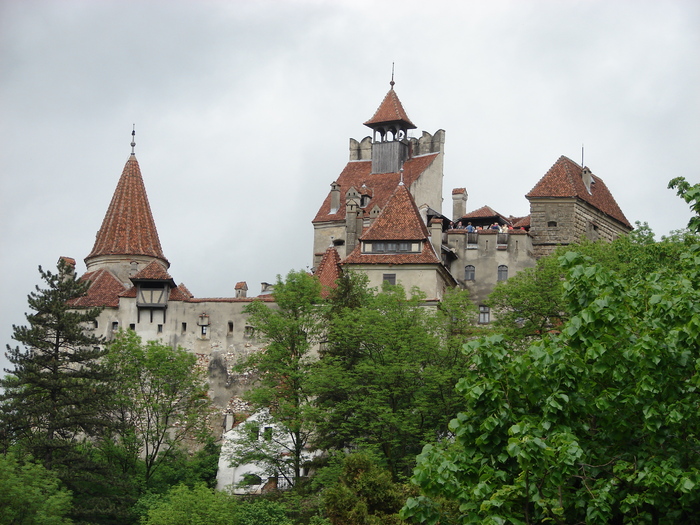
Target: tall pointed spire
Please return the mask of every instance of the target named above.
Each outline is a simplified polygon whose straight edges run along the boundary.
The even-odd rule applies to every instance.
[[[108,259],[111,263],[124,264],[137,257],[143,263],[148,259],[158,259],[166,268],[170,266],[163,253],[148,200],[139,165],[134,152],[135,142],[135,131],[132,131],[131,154],[126,163],[97,236],[92,250],[85,260],[89,269]]]

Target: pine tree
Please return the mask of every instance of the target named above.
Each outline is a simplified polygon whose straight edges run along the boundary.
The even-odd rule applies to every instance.
[[[101,309],[74,309],[70,301],[87,293],[89,283],[76,278],[73,266],[63,259],[59,259],[57,274],[38,268],[46,288],[37,287],[28,297],[28,304],[33,313],[25,314],[28,326],[13,326],[13,338],[25,348],[7,346],[7,356],[14,368],[4,370],[9,374],[0,380],[0,387],[5,390],[0,395],[0,423],[6,442],[32,455],[50,469],[69,462],[76,443],[87,437],[96,435],[106,424],[104,405],[109,393],[107,386],[107,370],[98,360],[105,352],[103,341],[90,332]]]

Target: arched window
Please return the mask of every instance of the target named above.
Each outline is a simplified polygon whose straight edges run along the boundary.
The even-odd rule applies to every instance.
[[[508,267],[505,265],[499,265],[498,268],[498,275],[497,280],[500,281],[504,281],[508,279]]]
[[[474,281],[475,279],[475,266],[471,265],[467,265],[466,267],[465,265],[465,278],[464,276],[465,281]]]

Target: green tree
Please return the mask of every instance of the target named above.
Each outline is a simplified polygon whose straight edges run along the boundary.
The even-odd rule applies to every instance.
[[[464,409],[450,424],[455,440],[425,447],[413,477],[425,496],[409,500],[402,515],[429,523],[445,522],[435,498],[457,502],[461,514],[451,523],[699,523],[700,499],[696,487],[700,480],[700,421],[696,399],[700,381],[700,247],[694,244],[681,257],[683,271],[663,269],[628,279],[572,251],[560,259],[567,272],[565,295],[570,316],[559,333],[549,334],[521,351],[514,351],[500,335],[471,343],[465,348],[471,364],[456,387],[464,397]]]
[[[118,424],[120,445],[123,452],[123,467],[125,471],[135,467],[140,456],[144,463],[143,481],[148,484],[159,465],[172,455],[177,454],[178,446],[189,439],[205,442],[209,432],[207,426],[211,405],[207,393],[204,370],[197,366],[197,356],[181,348],[176,349],[156,341],[150,341],[144,344],[136,333],[130,330],[120,332],[110,347],[105,361],[120,378],[116,386],[117,396],[113,417]]]
[[[73,523],[66,517],[71,507],[71,493],[62,487],[58,478],[54,472],[45,469],[42,465],[29,461],[22,463],[17,460],[13,454],[0,455],[0,525],[65,525]]]
[[[366,453],[355,453],[344,457],[341,474],[337,481],[323,492],[323,499],[326,513],[332,525],[398,525],[404,523],[397,514],[406,500],[406,493],[402,486],[394,482],[390,472],[381,468],[376,460]]]
[[[422,295],[415,291],[408,299],[402,287],[387,287],[376,295],[366,294],[363,305],[338,309],[329,322],[327,338],[321,359],[314,367],[314,388],[319,448],[341,450],[351,447],[363,446],[375,449],[383,458],[388,469],[396,479],[403,475],[408,475],[422,444],[447,434],[447,423],[456,415],[459,400],[451,386],[460,377],[465,360],[460,351],[461,344],[449,344],[469,337],[469,321],[473,315],[473,307],[466,303],[466,293],[449,294],[440,310],[424,307]]]
[[[85,294],[89,284],[76,278],[73,268],[61,258],[57,274],[38,268],[46,288],[37,287],[28,297],[28,304],[33,313],[26,314],[28,326],[13,326],[13,339],[21,344],[23,348],[7,346],[7,357],[14,367],[5,370],[8,374],[0,382],[0,423],[7,443],[16,443],[49,468],[70,462],[76,443],[85,438],[99,434],[109,424],[105,408],[109,401],[110,391],[108,370],[98,361],[104,354],[101,339],[90,332],[100,309],[71,309],[70,301]]]
[[[142,525],[241,525],[236,516],[237,503],[233,496],[207,488],[204,484],[198,484],[191,488],[184,485],[179,485],[173,488],[163,497],[149,497],[149,507],[142,521]]]
[[[268,420],[261,426],[270,428],[270,437],[259,442],[254,426],[260,423],[252,424],[237,443],[232,461],[237,465],[253,462],[266,469],[270,475],[278,474],[286,478],[293,485],[301,475],[307,444],[313,430],[313,424],[308,416],[310,394],[308,381],[310,367],[315,357],[310,353],[323,334],[321,288],[319,280],[303,271],[291,271],[283,282],[279,275],[274,290],[275,307],[271,307],[261,301],[255,301],[246,307],[245,311],[250,315],[248,322],[266,346],[263,350],[253,354],[238,366],[239,370],[253,371],[257,376],[257,382],[246,397],[254,408],[261,411],[258,417]]]
[[[677,195],[687,202],[690,206],[691,210],[695,215],[689,220],[688,229],[694,232],[700,232],[700,183],[692,185],[686,181],[684,177],[678,177],[671,180],[668,185],[668,189],[677,189]]]
[[[698,242],[698,236],[686,231],[656,242],[653,233],[646,223],[637,222],[635,230],[610,242],[600,241],[596,242],[584,241],[578,244],[559,248],[552,254],[539,260],[534,268],[524,270],[509,279],[498,284],[487,300],[495,315],[495,327],[512,344],[519,348],[543,336],[551,330],[559,330],[570,316],[563,286],[566,273],[559,263],[559,257],[572,250],[589,257],[622,278],[633,280],[644,279],[646,275],[661,269],[683,271],[682,253],[691,245]]]

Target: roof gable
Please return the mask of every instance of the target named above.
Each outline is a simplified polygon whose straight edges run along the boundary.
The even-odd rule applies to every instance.
[[[328,295],[328,290],[337,286],[336,281],[341,276],[342,272],[340,265],[340,257],[337,251],[334,247],[329,247],[324,254],[322,259],[314,273],[318,278],[322,286],[322,294],[324,297]]]
[[[360,237],[361,240],[425,240],[428,236],[428,231],[412,196],[404,184],[399,184],[380,214]]]
[[[603,181],[598,177],[591,174],[592,178],[591,191],[587,190],[581,175],[584,168],[565,156],[561,156],[526,196],[529,199],[562,197],[577,198],[582,200],[631,229],[632,227]]]
[[[99,231],[92,250],[85,260],[102,255],[142,255],[155,257],[170,265],[163,253],[148,200],[139,165],[133,152],[126,163]]]
[[[130,278],[132,281],[147,280],[174,281],[162,264],[155,260],[152,261],[145,267]]]
[[[85,280],[91,282],[86,295],[70,300],[69,305],[77,307],[119,307],[119,297],[126,289],[125,285],[118,280],[109,270],[103,268],[83,275],[80,280]]]

